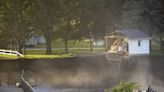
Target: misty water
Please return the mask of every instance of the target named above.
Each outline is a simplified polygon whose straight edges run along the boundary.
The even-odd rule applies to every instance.
[[[81,56],[73,58],[65,59],[44,59],[30,60],[26,60],[10,61],[0,62],[2,67],[0,67],[1,72],[7,71],[14,72],[19,72],[23,69],[25,69],[25,71],[31,71],[35,73],[35,77],[37,78],[37,86],[34,86],[37,92],[103,92],[103,89],[109,89],[110,90],[117,85],[118,85],[121,80],[124,80],[128,82],[136,82],[139,86],[140,89],[145,89],[150,85],[154,90],[158,92],[162,92],[163,91],[164,83],[164,64],[163,59],[164,57],[156,56],[138,56],[132,57],[128,60],[120,61],[110,61],[106,59],[105,55],[97,55],[95,56],[89,56],[81,57]],[[29,79],[33,78],[32,73],[31,75],[27,75]]]
[[[45,63],[46,62],[39,62],[41,63],[36,62],[33,64],[35,67],[39,67],[42,69],[37,71],[40,76],[38,80],[41,85],[39,89],[44,89],[44,91],[47,87],[49,89],[51,88],[53,89],[62,88],[110,88],[110,90],[115,86],[122,80],[124,80],[128,82],[136,82],[139,86],[140,89],[146,89],[149,85],[154,89],[159,92],[162,92],[164,84],[164,75],[163,71],[164,71],[163,67],[164,63],[162,61],[162,57],[158,57],[142,56],[131,57],[130,60],[126,61],[110,61],[106,59],[104,55],[98,55],[96,56],[80,57],[72,59],[63,60],[59,60],[52,62],[51,60]],[[44,87],[43,84],[48,84]]]

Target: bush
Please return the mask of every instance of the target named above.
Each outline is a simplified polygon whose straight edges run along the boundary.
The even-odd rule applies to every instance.
[[[127,83],[126,83],[123,81],[121,81],[118,86],[113,89],[112,92],[133,92],[133,90],[138,88],[137,84],[133,82]]]

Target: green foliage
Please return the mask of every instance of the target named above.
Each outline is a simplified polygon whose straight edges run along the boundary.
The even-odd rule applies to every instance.
[[[1,0],[0,3],[0,44],[0,48],[8,48],[11,44],[17,47],[23,47],[20,45],[25,45],[25,40],[29,38],[32,30],[34,34],[43,35],[46,39],[46,47],[47,53],[51,53],[52,44],[54,39],[61,39],[66,42],[70,40],[79,40],[87,38],[90,39],[96,39],[103,38],[106,34],[110,32],[115,24],[118,24],[124,26],[132,26],[137,28],[146,29],[150,32],[153,30],[157,30],[163,27],[163,18],[161,14],[162,8],[160,0]],[[64,45],[68,48],[69,46]]]
[[[7,46],[12,44],[13,45],[19,45],[19,46],[21,49],[22,45],[21,47],[20,45],[24,44],[26,38],[29,34],[30,30],[29,31],[30,24],[30,20],[31,22],[29,11],[30,13],[31,2],[28,1],[30,0],[4,0],[0,2],[1,3],[0,10],[0,18],[1,16],[0,21],[0,31],[3,33],[0,33],[1,36],[0,41],[0,42],[8,45],[2,46],[3,48],[7,48]]]
[[[89,48],[89,42],[82,41],[76,40],[69,40],[68,43],[68,48]],[[58,40],[54,40],[53,43],[52,47],[57,49],[60,48],[64,48],[64,41],[61,39],[56,39]],[[38,45],[34,48],[45,48],[45,44],[39,44],[41,45]]]
[[[45,55],[33,54],[29,54],[24,56],[24,58],[31,59],[41,59],[39,58],[43,59],[48,58],[48,59],[59,58],[69,58],[73,56],[71,53],[70,54],[66,54],[52,55]]]
[[[119,85],[112,90],[112,92],[133,92],[134,89],[137,89],[137,87],[136,83],[132,82],[128,83],[126,83],[123,81],[121,81]]]
[[[124,4],[123,11],[122,9],[123,13],[123,21],[122,25],[128,27],[140,29],[146,30],[146,32],[151,33],[158,31],[159,31],[160,26],[161,26],[163,21],[162,18],[163,18],[161,14],[162,10],[162,7],[161,2],[160,2],[157,0],[127,0]]]
[[[17,59],[18,57],[13,55],[1,54],[0,55],[0,59]]]
[[[23,59],[24,58],[29,59],[39,59],[40,58],[45,59],[49,58],[47,59],[60,58],[69,58],[74,56],[70,53],[68,54],[63,54],[55,55],[51,55],[37,54],[30,54],[24,55]],[[19,57],[13,55],[1,54],[0,55],[0,59],[18,59]]]

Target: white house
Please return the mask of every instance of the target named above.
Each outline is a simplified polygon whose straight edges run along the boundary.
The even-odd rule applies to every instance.
[[[38,44],[37,41],[37,37],[35,36],[31,36],[30,38],[26,40],[26,46],[36,46]]]
[[[93,41],[93,46],[104,46],[104,40],[100,39],[96,40]]]
[[[138,54],[149,54],[150,52],[150,41],[151,37],[143,31],[142,30],[134,29],[125,29],[121,30],[116,30],[114,33],[113,31],[111,35],[106,37],[106,48],[110,51],[125,51],[129,54],[131,55]]]
[[[46,43],[45,38],[44,36],[40,36],[33,33],[32,32],[32,36],[28,39],[26,41],[26,46],[35,46],[39,44],[45,44]]]

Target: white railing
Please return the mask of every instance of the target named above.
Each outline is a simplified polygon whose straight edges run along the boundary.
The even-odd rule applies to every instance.
[[[17,51],[8,50],[0,49],[0,54],[11,55],[19,57],[23,57],[25,56]]]

